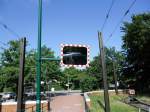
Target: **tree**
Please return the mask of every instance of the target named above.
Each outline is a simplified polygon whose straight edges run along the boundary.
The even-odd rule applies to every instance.
[[[98,83],[97,85],[97,89],[100,88],[104,87],[103,86],[102,72],[101,64],[100,60],[101,62],[100,55],[97,56],[93,57],[95,58],[90,62],[89,68],[87,68],[87,71],[86,71],[89,76],[91,76],[95,77]]]
[[[17,89],[18,76],[19,70],[19,54],[20,50],[19,48],[20,44],[20,40],[15,40],[17,41],[9,41],[8,43],[9,47],[8,49],[4,49],[3,53],[2,54],[1,61],[1,65],[0,80],[0,84],[1,82],[0,87],[1,91],[16,91]]]
[[[18,79],[19,71],[19,65],[20,47],[20,40],[13,40],[8,42],[8,46],[10,46],[6,49],[4,49],[1,55],[0,73],[0,91],[7,91],[12,92],[10,91],[17,92]],[[36,66],[36,50],[32,49],[33,50],[26,51],[25,60],[26,60],[25,65],[25,82],[25,87],[35,88]],[[48,61],[42,61],[41,80],[47,82],[48,82],[51,80],[57,80],[60,78],[61,74],[60,68],[58,62],[50,61],[46,60]],[[45,57],[51,57],[55,58],[54,53],[51,49],[46,47],[47,46],[42,46],[42,56]]]
[[[87,74],[83,73],[81,74],[77,74],[81,77],[78,78],[79,82],[79,85],[80,89],[84,92],[93,91],[91,90],[96,90],[97,88],[98,83],[96,78]]]
[[[54,80],[59,81],[61,76],[60,65],[59,67],[59,62],[47,60],[43,60],[41,66],[41,81],[44,81],[44,85],[42,85],[42,92],[45,88],[45,90],[49,88],[45,85],[49,85],[48,83]],[[36,74],[36,50],[33,49],[28,52],[27,51],[26,60],[26,71],[25,82],[26,86],[28,86],[34,88],[36,79],[35,80]],[[55,58],[54,53],[52,50],[44,45],[41,49],[42,53],[41,52],[42,56],[42,57],[47,58]]]
[[[55,86],[55,89],[59,89],[63,88],[61,87],[59,82],[60,82],[62,75],[59,62],[57,61],[44,60],[43,59],[42,64],[41,68],[42,66],[41,72],[42,70],[41,78],[42,78],[41,80],[45,81],[45,84],[49,82],[53,82],[51,84],[51,86]],[[52,49],[45,47],[47,46],[42,46],[42,57],[49,58],[56,58],[54,55],[54,51],[52,51]]]
[[[63,74],[63,79],[62,79],[64,87],[66,90],[68,87],[65,85],[69,83],[69,88],[71,89],[77,90],[79,89],[83,91],[83,92],[88,91],[95,90],[97,85],[97,81],[95,77],[91,76],[89,76],[86,72],[86,70],[82,70],[71,67],[72,68],[68,68],[64,69]]]
[[[123,60],[124,62],[124,57],[122,53],[118,51],[116,51],[114,47],[110,48],[106,48],[105,46],[105,50],[106,56],[105,54],[106,58],[105,56],[106,63],[106,67],[108,78],[109,85],[110,83],[114,83],[113,68],[113,61],[115,62],[116,68],[118,72],[117,75],[118,73],[118,77],[120,76],[119,73],[119,69],[121,69],[122,65]],[[102,75],[101,60],[100,55],[99,55],[95,57],[94,58],[92,62],[91,60],[90,66],[87,70],[87,74],[89,74],[91,76],[95,77],[98,82],[97,87],[98,88],[103,88],[103,80]]]
[[[122,68],[122,64],[123,64],[125,58],[123,54],[121,53],[123,52],[117,51],[116,52],[115,47],[111,47],[113,48],[105,48],[106,56],[106,64],[108,79],[109,83],[114,84],[115,83],[114,80],[114,69],[115,69],[117,77],[117,79],[120,83],[120,77]]]
[[[79,82],[78,77],[79,73],[81,73],[79,70],[73,67],[69,68],[65,68],[63,72],[63,76],[62,81],[64,82],[62,82],[65,89],[67,89],[67,86],[65,86],[69,83],[70,90],[71,89],[79,89]]]
[[[126,56],[126,60],[124,72],[124,80],[125,80],[127,84],[131,85],[136,89],[139,91],[141,91],[148,90],[148,89],[150,85],[150,74],[149,76],[150,70],[150,64],[149,66],[150,60],[150,13],[142,13],[144,14],[133,15],[132,18],[132,22],[124,22],[124,26],[120,29],[124,32],[123,38],[122,36],[123,44],[123,48]]]

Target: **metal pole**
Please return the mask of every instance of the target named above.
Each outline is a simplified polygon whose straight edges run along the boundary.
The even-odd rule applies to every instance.
[[[115,67],[115,63],[113,59],[112,62],[113,60],[113,69],[114,75],[115,87],[115,91],[117,95],[118,93],[117,80],[117,76]]]
[[[36,112],[41,112],[41,108],[40,110],[41,106],[41,97],[40,99],[41,93],[40,94],[41,90],[41,43],[42,29],[42,0],[39,0],[39,4],[38,15],[38,43],[37,58],[37,66],[36,67],[37,71],[36,80]]]
[[[101,32],[98,32],[99,47],[101,57],[101,61],[100,61],[102,65],[102,70],[103,78],[104,90],[104,94],[105,108],[105,112],[110,112],[110,108],[109,97],[108,89],[107,78],[106,68],[105,59],[105,53],[103,43],[102,36]]]
[[[20,50],[20,69],[19,73],[18,88],[17,103],[17,112],[19,112],[23,111],[23,97],[24,83],[24,74],[25,60],[25,52],[26,42],[26,38],[22,38],[24,39],[21,39]]]

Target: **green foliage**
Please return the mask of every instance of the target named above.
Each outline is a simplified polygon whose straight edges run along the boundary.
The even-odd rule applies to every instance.
[[[17,89],[18,78],[19,68],[18,70],[19,66],[19,54],[20,50],[19,48],[20,44],[20,40],[15,40],[17,41],[12,40],[14,41],[10,41],[8,42],[9,48],[7,49],[3,49],[2,57],[1,58],[0,77],[0,90],[1,88],[0,92],[1,90],[2,92],[3,88],[10,88],[7,90],[11,90],[16,91]]]
[[[20,47],[20,40],[13,40],[9,42],[8,41],[9,48],[3,50],[1,58],[0,73],[0,91],[2,91],[6,89],[15,92],[17,92],[18,79],[19,69],[19,65]],[[24,77],[25,88],[31,86],[29,87],[33,87],[35,86],[36,68],[36,50],[32,49],[32,50],[26,52],[25,58],[26,56],[25,65],[25,79]],[[43,61],[42,63],[41,76],[41,80],[46,82],[47,83],[53,79],[58,80],[60,79],[61,73],[60,69],[59,64],[58,62],[48,61]],[[47,46],[42,46],[42,56],[45,57],[55,57],[54,54],[54,53],[51,49],[46,47]]]
[[[97,90],[99,87],[103,87],[103,82],[101,81],[103,81],[102,77],[102,73],[101,62],[100,56],[99,55],[95,57],[94,58],[90,63],[90,65],[88,69],[87,67],[87,71],[86,71],[89,76],[92,76],[96,78],[98,82],[97,86]]]
[[[126,82],[131,85],[131,82],[133,87],[140,91],[147,90],[148,90],[148,86],[150,86],[150,81],[149,83],[150,78],[149,74],[150,70],[150,65],[149,67],[150,59],[150,45],[149,47],[150,41],[150,13],[142,13],[144,14],[134,15],[132,17],[132,21],[131,23],[127,22],[125,22],[123,27],[122,28],[123,33],[124,31],[123,42],[123,46],[122,46],[126,55],[126,61],[125,65],[127,69],[124,69],[124,73],[123,77]]]
[[[62,82],[63,81],[62,83],[64,87],[65,88],[67,89],[66,83],[67,85],[69,81],[69,87],[72,89],[79,89],[79,83],[78,76],[80,72],[79,70],[72,67],[70,68],[68,68],[64,69],[63,74]]]
[[[113,70],[113,62],[114,62],[116,66],[115,66],[117,73],[118,77],[118,81],[119,79],[120,70],[122,66],[122,62],[124,61],[124,57],[122,53],[115,50],[114,46],[113,48],[105,48],[105,52],[106,54],[105,58],[106,62],[106,66],[108,78],[108,82],[110,83],[114,83]],[[87,74],[96,78],[98,82],[97,86],[97,90],[99,88],[103,88],[103,83],[102,72],[101,59],[99,54],[98,56],[94,57],[95,58],[91,61],[90,66],[87,70]]]
[[[120,52],[115,50],[115,47],[111,47],[113,48],[105,48],[106,56],[106,64],[107,70],[108,80],[110,83],[114,83],[114,74],[113,76],[114,72],[113,74],[114,70],[113,65],[114,64],[116,70],[116,74],[118,78],[119,81],[120,77],[120,73],[122,69],[122,63],[123,63],[125,59],[124,55]]]
[[[15,91],[11,88],[13,87],[7,87],[9,88],[3,88],[3,92],[12,92]]]
[[[60,83],[53,82],[51,85],[51,87],[55,88],[56,92],[58,90],[64,90],[64,88],[62,87]]]
[[[87,76],[89,77],[86,77],[80,80],[80,87],[83,92],[91,91],[96,89],[97,87],[97,85],[98,83],[96,78],[91,76]]]
[[[83,91],[90,91],[96,89],[97,83],[97,79],[94,77],[90,76],[86,73],[87,72],[83,70],[79,70],[72,67],[73,68],[66,68],[63,72],[63,80],[62,78],[63,84],[65,89],[67,89],[66,83],[67,85],[69,81],[69,87],[72,89],[81,89]]]
[[[44,81],[44,88],[43,85],[41,89],[42,91],[47,89],[48,87],[46,86],[51,85],[47,83],[51,82],[49,81],[53,82],[53,80],[60,81],[61,73],[60,69],[59,62],[46,60],[43,60],[41,66],[41,81]],[[27,86],[34,86],[35,82],[36,72],[36,51],[34,50],[32,50],[27,53],[26,64],[26,71],[25,82]],[[48,49],[45,45],[43,46],[42,47],[42,57],[47,58],[55,58],[54,53],[49,47]],[[56,83],[55,86],[57,85]]]
[[[67,68],[63,70],[61,70],[61,68],[59,64],[59,62],[53,61],[43,60],[41,66],[41,81],[44,81],[44,85],[40,86],[42,87],[41,89],[42,91],[47,90],[53,87],[57,90],[67,89],[68,87],[65,85],[69,83],[69,88],[73,90],[81,89],[83,91],[89,91],[98,89],[101,87],[103,87],[102,78],[100,58],[99,54],[98,56],[94,57],[90,64],[90,67],[84,70],[80,70],[72,67],[73,68]],[[19,69],[19,56],[20,52],[19,47],[20,41],[16,40],[17,41],[13,40],[13,41],[8,42],[9,48],[5,49],[2,54],[1,60],[0,71],[0,91],[8,90],[12,91],[17,92],[18,79]],[[25,59],[25,76],[24,78],[25,88],[29,88],[30,87],[34,90],[35,90],[36,72],[36,50],[34,49],[30,49],[32,50],[26,51]],[[113,55],[116,59],[115,63],[116,63],[117,67],[121,65],[119,64],[122,60],[123,59],[121,53],[114,50],[116,49],[113,48],[105,48],[106,52],[106,62],[108,70],[107,69],[108,75],[108,79],[111,84],[113,81],[112,61],[107,57],[112,57]],[[42,57],[47,58],[55,58],[54,53],[51,49],[46,47],[47,46],[42,46]]]

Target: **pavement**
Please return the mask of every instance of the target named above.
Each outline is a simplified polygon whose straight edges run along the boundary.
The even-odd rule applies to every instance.
[[[85,105],[83,96],[82,96],[79,94],[68,94],[70,95],[66,95],[56,96],[52,98],[51,97],[50,106],[50,112],[85,112]]]

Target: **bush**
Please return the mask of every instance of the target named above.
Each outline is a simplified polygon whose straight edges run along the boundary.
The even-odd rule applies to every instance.
[[[55,90],[63,90],[64,89],[60,84],[56,83],[52,83],[51,87],[55,88]]]
[[[3,88],[3,92],[13,92],[13,88],[9,87],[7,88]]]
[[[80,85],[81,90],[84,92],[95,90],[97,87],[97,79],[95,77],[89,76],[90,77],[85,77],[85,78],[81,80]]]

